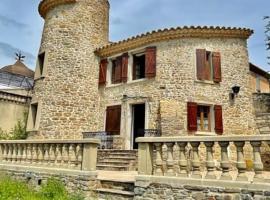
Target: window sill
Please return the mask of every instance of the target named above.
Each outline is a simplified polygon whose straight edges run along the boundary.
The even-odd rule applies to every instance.
[[[38,129],[27,129],[26,132],[32,132],[33,134],[33,132],[37,133],[38,131]]]
[[[193,82],[198,83],[212,85],[218,85],[220,84],[213,81],[203,80],[196,80]]]
[[[106,88],[110,88],[117,87],[123,85],[123,83],[118,83],[116,84],[110,84],[106,85],[105,89]]]
[[[34,81],[36,81],[41,80],[45,78],[45,76],[41,76],[34,79]]]
[[[218,135],[214,132],[209,132],[197,131],[196,133],[195,131],[195,136],[215,136]]]
[[[144,78],[142,79],[132,80],[127,82],[127,84],[129,84],[141,82],[148,80],[150,79]]]

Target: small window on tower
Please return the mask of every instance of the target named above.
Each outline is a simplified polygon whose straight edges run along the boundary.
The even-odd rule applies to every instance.
[[[38,110],[39,108],[38,103],[33,103],[30,105],[29,112],[27,127],[28,132],[29,131],[33,130],[37,130],[38,128]]]
[[[41,52],[38,56],[36,69],[35,74],[35,79],[37,79],[41,77],[44,77],[45,76],[46,60],[47,55],[44,51],[42,54]]]
[[[145,78],[145,54],[135,54],[137,55],[133,55],[133,80],[136,80]]]

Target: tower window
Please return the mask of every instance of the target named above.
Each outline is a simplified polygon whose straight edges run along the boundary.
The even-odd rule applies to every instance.
[[[30,106],[29,113],[28,117],[27,130],[29,130],[29,131],[38,129],[37,124],[38,126],[38,110],[39,108],[38,103],[32,103]]]
[[[41,52],[38,56],[36,69],[35,74],[35,79],[42,77],[44,77],[45,73],[46,65],[47,53],[43,52],[42,54]]]

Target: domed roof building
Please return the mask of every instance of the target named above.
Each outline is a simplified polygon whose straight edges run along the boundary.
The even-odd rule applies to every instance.
[[[9,132],[13,129],[18,121],[24,119],[24,114],[28,111],[29,107],[29,103],[31,100],[31,96],[34,80],[34,72],[25,65],[21,59],[21,55],[19,55],[17,60],[14,64],[6,66],[0,69],[0,114],[1,112],[0,121],[0,130],[4,131]]]
[[[13,65],[9,65],[4,67],[0,69],[0,85],[5,87],[12,88],[18,88],[31,89],[33,85],[34,75],[34,71],[33,71],[26,66],[22,61],[23,60],[18,59]]]

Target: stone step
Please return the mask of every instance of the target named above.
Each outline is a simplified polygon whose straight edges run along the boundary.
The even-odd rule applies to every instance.
[[[104,160],[98,162],[99,165],[108,165],[121,166],[130,165],[131,163],[130,162],[120,161],[114,161],[107,159],[106,161]]]
[[[97,164],[97,170],[101,170],[112,171],[127,171],[129,170],[129,166],[125,165],[126,166],[119,166],[111,165]]]
[[[137,157],[132,157],[134,156],[130,157],[132,156],[123,157],[125,156],[110,156],[110,157],[102,159],[99,160],[111,160],[120,161],[125,160],[123,161],[137,160]]]
[[[134,192],[125,191],[113,189],[106,189],[100,188],[96,190],[98,194],[98,198],[99,200],[106,199],[111,199],[128,200],[133,200],[134,196]]]
[[[130,157],[128,156],[136,157],[136,154],[132,153],[117,152],[116,152],[113,152],[108,155],[110,156],[117,156]]]

